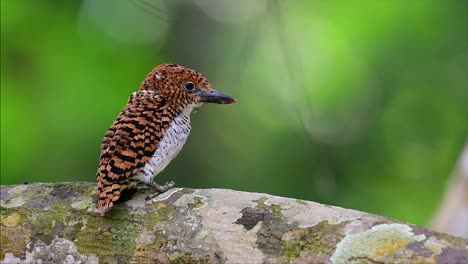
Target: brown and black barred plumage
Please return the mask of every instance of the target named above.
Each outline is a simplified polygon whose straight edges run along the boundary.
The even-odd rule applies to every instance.
[[[175,64],[161,64],[151,71],[141,84],[139,90],[131,95],[127,104],[107,132],[102,142],[99,168],[97,173],[98,189],[98,211],[102,214],[109,210],[120,197],[122,190],[134,187],[138,182],[142,182],[162,192],[174,186],[172,182],[161,187],[153,181],[154,176],[164,169],[171,160],[178,154],[190,132],[190,113],[194,107],[201,107],[205,102],[220,103],[234,103],[234,99],[213,89],[205,77],[194,70]]]

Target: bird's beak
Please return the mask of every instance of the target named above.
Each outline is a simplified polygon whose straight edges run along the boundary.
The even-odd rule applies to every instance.
[[[208,91],[199,90],[198,93],[201,102],[215,103],[222,104],[228,104],[236,102],[236,100],[230,96],[229,96],[218,91],[213,89],[212,89]]]

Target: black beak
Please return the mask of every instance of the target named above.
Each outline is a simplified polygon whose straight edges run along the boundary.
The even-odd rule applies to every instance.
[[[212,89],[209,91],[198,90],[198,94],[200,97],[200,101],[203,102],[213,103],[224,104],[228,104],[236,102],[237,101],[233,98],[216,90]]]

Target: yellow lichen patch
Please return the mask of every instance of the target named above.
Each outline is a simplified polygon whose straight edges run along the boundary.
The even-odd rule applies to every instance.
[[[5,226],[9,227],[13,227],[17,226],[20,220],[20,215],[16,213],[14,213],[10,215],[6,217],[5,218],[2,214],[1,218],[0,223]]]
[[[413,242],[420,242],[425,239],[425,235],[417,235],[412,232],[412,228],[407,225],[394,223],[392,224],[383,224],[375,226],[368,230],[362,233],[353,235],[349,235],[337,244],[335,251],[330,259],[332,263],[360,263],[364,260],[370,260],[373,262],[387,262],[391,263],[401,258],[407,259],[412,257],[413,251],[407,248],[408,245]]]
[[[387,239],[382,240],[380,244],[376,246],[375,251],[374,251],[376,256],[384,256],[391,255],[395,254],[398,250],[403,249],[404,249],[409,242],[410,240],[406,237],[396,236],[394,237],[390,237]]]
[[[28,241],[28,239],[31,235],[31,231],[27,228],[23,226],[18,224],[19,217],[17,221],[15,216],[9,220],[8,219],[7,224],[12,224],[15,226],[9,226],[4,224],[3,219],[0,225],[1,232],[0,241],[1,248],[0,246],[0,260],[6,257],[6,253],[11,253],[17,257],[24,257],[26,249],[26,245]]]
[[[432,255],[428,257],[420,256],[413,256],[412,258],[412,262],[410,263],[417,264],[423,263],[426,264],[436,264],[435,257],[436,256]]]
[[[160,202],[161,203],[157,203],[154,205],[156,210],[163,208],[165,208],[168,206],[164,203]]]

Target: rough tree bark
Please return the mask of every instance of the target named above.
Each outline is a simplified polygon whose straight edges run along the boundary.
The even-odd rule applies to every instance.
[[[454,237],[383,217],[362,212],[305,201],[262,194],[218,189],[197,189],[175,188],[148,201],[144,200],[151,192],[139,191],[129,200],[117,206],[102,218],[95,211],[95,183],[70,183],[1,186],[1,242],[0,259],[5,263],[322,263],[468,263],[468,240]]]

